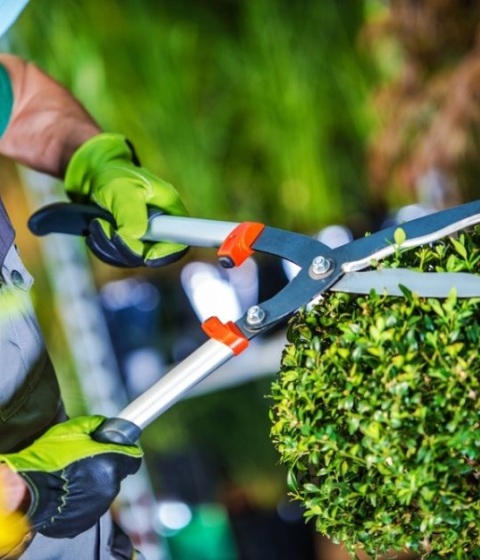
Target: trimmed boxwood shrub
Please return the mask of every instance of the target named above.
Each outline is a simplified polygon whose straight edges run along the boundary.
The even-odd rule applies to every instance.
[[[360,547],[374,558],[389,550],[409,550],[429,559],[480,559],[480,298],[459,299],[453,289],[446,299],[422,298],[404,289],[404,297],[390,297],[372,292],[367,296],[330,292],[311,309],[301,311],[291,320],[288,330],[288,344],[283,353],[280,374],[272,386],[272,439],[288,471],[288,479],[292,496],[303,503],[306,517],[315,520],[317,530],[337,542],[342,542],[351,553]],[[397,254],[378,266],[405,267],[428,272],[461,271],[478,273],[480,261],[480,228],[467,233]]]

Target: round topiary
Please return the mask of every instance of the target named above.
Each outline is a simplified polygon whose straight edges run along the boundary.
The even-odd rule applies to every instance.
[[[353,554],[359,547],[374,558],[389,550],[407,549],[429,559],[480,559],[480,358],[480,298],[458,299],[453,289],[446,299],[421,298],[405,289],[403,297],[390,297],[374,293],[364,296],[330,292],[310,310],[303,310],[290,322],[288,330],[289,345],[284,350],[279,377],[272,385],[272,439],[289,471],[289,482],[293,497],[303,502],[306,517],[314,519],[318,531],[343,544]],[[455,271],[478,272],[480,261],[480,227],[437,243],[397,254],[380,266],[405,267],[428,272]]]

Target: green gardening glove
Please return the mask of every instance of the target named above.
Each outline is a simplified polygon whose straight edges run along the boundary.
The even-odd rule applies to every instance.
[[[31,499],[28,515],[32,528],[44,535],[54,538],[71,538],[92,527],[109,508],[112,501],[119,492],[121,479],[136,472],[141,465],[142,451],[138,446],[98,443],[89,436],[106,420],[100,416],[76,418],[54,426],[28,447],[19,452],[0,455],[0,462],[6,463],[11,469],[23,477],[29,487]]]
[[[146,233],[148,224],[147,206],[172,215],[187,215],[186,210],[182,203],[176,190],[169,184],[139,165],[133,148],[123,135],[112,133],[103,133],[88,139],[74,154],[67,167],[65,178],[65,188],[71,199],[77,202],[92,202],[109,211],[115,220],[116,227],[107,221],[100,219],[92,221],[87,239],[87,245],[100,259],[115,266],[128,267],[146,266],[151,267],[162,266],[180,258],[188,248],[184,245],[164,242],[153,243],[141,241],[141,237]]]

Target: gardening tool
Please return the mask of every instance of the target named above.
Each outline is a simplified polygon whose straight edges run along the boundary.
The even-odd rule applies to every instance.
[[[206,320],[201,326],[210,339],[113,418],[106,420],[93,437],[100,441],[130,444],[137,440],[144,428],[184,396],[189,390],[231,358],[246,349],[251,339],[264,332],[329,290],[368,294],[371,290],[392,295],[403,295],[402,286],[425,297],[447,297],[454,287],[458,297],[480,297],[480,276],[467,273],[425,273],[401,269],[367,270],[372,264],[398,251],[430,243],[480,222],[480,201],[475,201],[391,227],[334,249],[308,236],[278,229],[253,222],[236,223],[163,215],[155,213],[150,214],[149,227],[144,239],[153,241],[168,240],[194,246],[219,247],[217,254],[221,265],[227,268],[238,266],[255,252],[265,253],[289,260],[300,267],[300,271],[286,286],[270,299],[249,308],[241,318],[234,322],[222,323],[216,316]],[[91,219],[102,218],[113,222],[113,216],[98,207],[64,203],[57,203],[40,209],[30,218],[29,227],[37,236],[53,232],[86,236]]]

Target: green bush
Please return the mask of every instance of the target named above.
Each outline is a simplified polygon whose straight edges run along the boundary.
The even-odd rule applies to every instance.
[[[288,331],[289,344],[284,350],[280,374],[272,387],[272,439],[289,471],[289,482],[293,497],[304,504],[306,518],[314,518],[318,531],[345,545],[352,554],[358,547],[374,557],[389,550],[409,549],[428,559],[480,559],[480,501],[479,497],[480,459],[479,402],[480,394],[480,298],[458,299],[453,289],[447,299],[421,298],[405,289],[403,297],[389,297],[371,292],[368,297],[332,292],[310,310],[303,310],[291,321]],[[478,272],[480,260],[480,232],[479,228],[453,238],[397,254],[382,266],[411,268],[428,272],[453,271]]]

